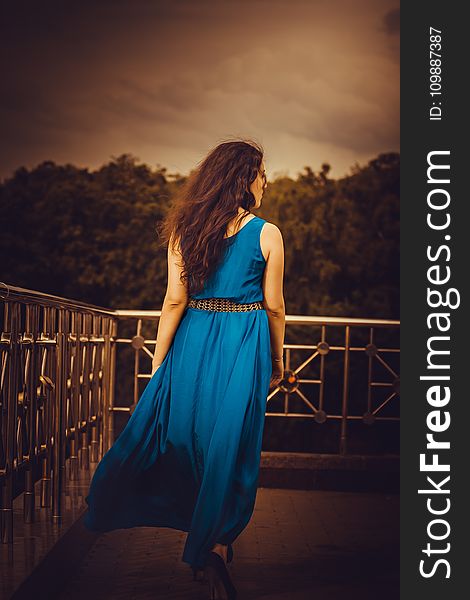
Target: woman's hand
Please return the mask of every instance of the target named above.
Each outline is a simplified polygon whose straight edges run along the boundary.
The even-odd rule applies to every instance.
[[[272,373],[270,383],[270,388],[276,387],[282,381],[284,374],[284,364],[283,360],[276,360],[272,359]]]

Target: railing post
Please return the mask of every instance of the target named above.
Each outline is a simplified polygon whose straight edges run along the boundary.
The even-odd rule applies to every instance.
[[[107,439],[108,446],[104,449],[108,450],[114,442],[114,419],[115,393],[116,363],[116,358],[117,342],[116,342],[118,331],[118,320],[113,318],[110,326],[111,336],[110,343],[111,355],[109,371],[109,400],[107,409],[109,412],[110,419],[109,417],[108,440]]]
[[[66,364],[66,341],[67,329],[66,318],[67,310],[61,307],[57,309],[58,325],[56,336],[56,366],[55,383],[54,406],[54,417],[53,468],[52,491],[52,509],[51,520],[54,522],[59,522],[62,516],[62,508],[63,500],[62,489],[64,480],[65,462],[65,440],[64,411],[66,388],[65,372]]]
[[[1,533],[2,543],[10,545],[13,541],[13,483],[15,452],[15,441],[17,418],[18,386],[19,352],[19,302],[5,302],[5,331],[2,336],[2,341],[6,346],[8,365],[4,394],[4,400],[6,404],[6,414],[5,457],[4,464],[0,467],[5,470],[5,482],[2,488],[1,523]]]
[[[77,480],[79,475],[78,452],[78,447],[80,427],[79,403],[80,389],[80,314],[76,311],[71,312],[71,340],[72,366],[70,376],[71,380],[70,393],[71,425],[73,429],[70,438],[69,473],[69,480]]]
[[[38,347],[36,342],[38,334],[38,306],[30,305],[26,305],[26,314],[25,333],[23,338],[25,351],[27,356],[25,363],[25,384],[26,382],[24,401],[28,411],[27,415],[28,423],[29,440],[28,447],[28,460],[25,475],[24,510],[24,519],[25,523],[33,523],[35,520],[35,489],[34,472],[37,462],[35,451],[37,444],[36,429],[37,407],[37,388],[38,384],[37,361],[37,355]]]
[[[80,438],[79,459],[80,469],[89,470],[89,455],[88,430],[90,410],[90,386],[91,356],[92,348],[91,341],[92,329],[91,314],[86,314],[82,316],[82,333],[81,338],[83,342],[83,361],[81,370],[82,374],[82,389],[80,419]]]
[[[56,354],[55,321],[55,309],[51,307],[45,307],[43,315],[43,330],[41,336],[41,346],[43,346],[43,351],[41,359],[42,411],[42,439],[39,441],[45,445],[45,453],[42,459],[41,471],[42,471],[40,494],[41,496],[41,507],[50,507],[52,494],[52,474],[53,452],[51,446],[53,435],[54,403],[55,399],[55,384],[53,380],[55,376],[55,358]]]
[[[144,343],[144,339],[142,336],[142,319],[138,319],[137,322],[136,333],[131,344],[134,349],[134,383],[133,404],[132,406],[134,409],[138,402],[140,393],[139,388],[140,358],[141,349]]]
[[[349,386],[349,376],[350,354],[350,325],[345,325],[345,341],[344,360],[343,383],[342,406],[341,431],[340,444],[339,453],[344,456],[347,452],[347,426],[348,408]]]
[[[101,435],[100,454],[102,457],[112,444],[110,437],[112,432],[111,422],[113,418],[111,407],[112,403],[111,392],[111,380],[112,372],[111,363],[112,357],[111,344],[113,321],[110,317],[103,318],[103,335],[104,339],[103,362],[102,395],[102,422]]]
[[[100,364],[100,356],[102,356],[102,348],[97,340],[100,334],[101,316],[97,315],[93,315],[91,319],[92,331],[92,358],[90,374],[91,387],[90,392],[90,411],[88,417],[88,426],[90,430],[91,437],[90,442],[90,462],[95,463],[99,462],[99,453],[101,418],[101,405],[100,407],[101,393],[99,376]],[[92,420],[93,416],[97,417],[95,421]]]

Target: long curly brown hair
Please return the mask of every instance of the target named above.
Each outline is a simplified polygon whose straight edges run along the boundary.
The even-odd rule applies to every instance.
[[[178,192],[170,209],[165,217],[157,226],[157,233],[161,240],[161,245],[172,244],[171,249],[180,252],[183,260],[181,278],[181,282],[187,281],[188,295],[198,293],[203,287],[205,282],[216,269],[223,257],[223,252],[230,238],[224,238],[228,224],[238,213],[239,207],[245,209],[235,223],[237,228],[241,220],[255,204],[255,199],[249,189],[250,185],[256,178],[262,163],[264,152],[260,145],[250,140],[225,141],[215,147],[198,165]]]

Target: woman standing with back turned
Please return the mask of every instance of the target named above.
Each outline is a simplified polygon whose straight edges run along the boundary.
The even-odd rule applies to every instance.
[[[209,583],[210,598],[231,599],[237,596],[226,565],[234,558],[232,544],[249,522],[255,505],[267,395],[270,388],[279,384],[283,375],[283,348],[285,329],[285,307],[283,295],[284,251],[282,235],[277,226],[251,213],[260,206],[267,183],[262,149],[252,142],[230,141],[221,144],[211,151],[189,178],[159,229],[164,243],[168,243],[168,284],[159,323],[151,378],[124,430],[97,466],[86,500],[89,506],[85,522],[89,529],[100,531],[141,526],[169,527],[188,532],[182,559],[192,567],[195,580],[204,574]]]

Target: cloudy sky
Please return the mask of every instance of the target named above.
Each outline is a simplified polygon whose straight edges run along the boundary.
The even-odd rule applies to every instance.
[[[166,166],[170,172],[187,173],[217,142],[237,136],[255,139],[265,147],[268,175],[286,173],[293,176],[307,164],[317,170],[325,160],[332,165],[332,176],[344,175],[355,162],[363,164],[380,152],[399,151],[399,12],[397,0],[131,0],[32,1],[16,0],[3,5],[0,22],[2,89],[0,96],[0,177],[8,176],[20,165],[31,167],[46,159],[94,169],[120,153],[131,153],[147,164]]]

